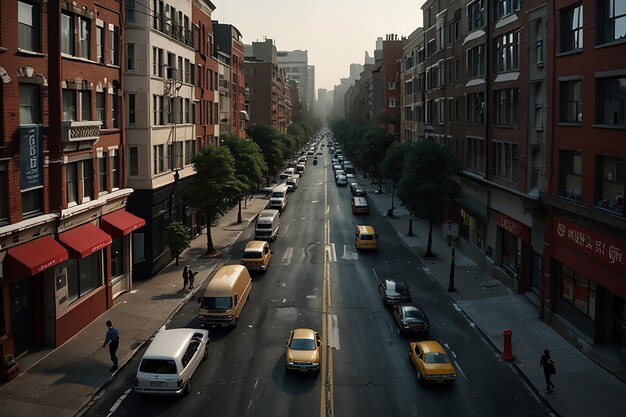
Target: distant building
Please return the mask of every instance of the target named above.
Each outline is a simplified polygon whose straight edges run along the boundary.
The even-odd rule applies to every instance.
[[[296,82],[303,111],[306,114],[310,114],[313,109],[315,86],[315,67],[308,64],[308,51],[304,50],[295,50],[291,51],[277,51],[277,61],[279,66],[285,69],[286,74],[289,79]]]

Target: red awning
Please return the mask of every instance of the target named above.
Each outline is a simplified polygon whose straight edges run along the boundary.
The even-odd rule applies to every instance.
[[[114,238],[119,238],[130,233],[139,228],[145,225],[145,220],[127,212],[126,210],[122,209],[106,215],[101,218],[101,229]]]
[[[67,250],[50,236],[45,236],[12,248],[8,249],[6,261],[7,265],[7,270],[9,278],[31,276],[64,261],[68,259],[68,254]]]
[[[112,243],[112,238],[96,226],[90,223],[81,225],[59,235],[59,240],[68,250],[70,257],[74,259],[82,259],[104,248]]]

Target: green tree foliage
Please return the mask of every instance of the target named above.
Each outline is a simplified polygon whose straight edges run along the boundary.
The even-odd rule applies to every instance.
[[[425,256],[432,256],[432,228],[433,222],[438,222],[450,203],[457,198],[459,191],[459,186],[451,176],[460,173],[460,166],[455,156],[449,149],[428,140],[422,140],[411,146],[409,151],[406,155],[403,163],[402,176],[398,184],[398,196],[406,208],[415,216],[429,221],[429,232],[427,248]]]
[[[391,181],[394,185],[398,184],[402,176],[402,168],[405,155],[410,151],[410,145],[408,144],[393,143],[388,149],[383,160],[382,161],[380,167],[381,173],[384,178]]]
[[[169,246],[171,253],[175,258],[177,266],[179,262],[179,256],[183,250],[189,247],[191,242],[190,230],[187,226],[180,222],[172,222],[166,227],[164,236],[166,244]]]
[[[269,177],[277,174],[282,168],[284,160],[284,156],[281,149],[280,133],[267,125],[260,124],[249,128],[247,132],[250,137],[260,148],[268,167],[266,178],[269,186]]]
[[[216,147],[209,146],[203,148],[193,158],[194,168],[196,172],[190,185],[185,191],[184,197],[187,204],[205,214],[208,220],[207,231],[207,255],[215,255],[217,252],[213,244],[211,232],[211,223],[216,219],[217,215],[224,215],[236,202],[248,185],[236,177],[235,161],[228,147],[224,146]]]

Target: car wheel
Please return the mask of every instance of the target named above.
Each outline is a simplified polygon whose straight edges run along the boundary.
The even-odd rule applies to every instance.
[[[185,394],[189,394],[192,390],[192,379],[190,378],[185,386]]]
[[[418,382],[421,383],[423,382],[422,374],[421,373],[418,368],[417,373]]]

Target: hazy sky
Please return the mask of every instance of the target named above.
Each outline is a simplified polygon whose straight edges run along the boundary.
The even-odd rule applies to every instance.
[[[308,63],[315,66],[315,89],[325,88],[330,90],[349,74],[349,64],[354,63],[363,64],[365,51],[372,55],[377,37],[393,33],[399,36],[407,36],[422,24],[422,12],[420,8],[424,1],[418,0],[211,0],[216,7],[212,15],[213,20],[234,25],[241,32],[244,44],[250,44],[254,41],[262,41],[266,38],[273,39],[278,50],[308,50]]]

